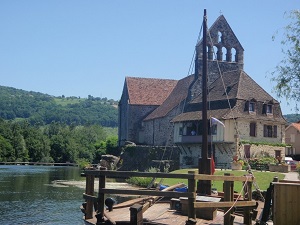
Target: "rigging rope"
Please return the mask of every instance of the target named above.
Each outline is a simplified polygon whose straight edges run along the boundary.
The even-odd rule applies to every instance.
[[[232,107],[230,103],[229,97],[227,92],[226,89],[225,83],[223,78],[223,74],[221,71],[220,65],[218,60],[217,60],[216,60],[219,73],[222,83],[226,96],[227,101],[230,109],[230,114],[234,122],[234,125],[238,138],[240,138],[240,132],[237,124],[237,120],[235,120],[234,111],[233,113]],[[262,194],[258,185],[254,179],[253,184],[255,188],[258,192],[263,200],[264,202],[264,198]],[[244,161],[246,161],[249,166],[250,167],[249,161],[248,158],[241,154],[240,147],[238,147],[237,150],[240,156],[241,157],[242,157]],[[213,43],[210,33],[208,29],[208,33],[210,40],[210,42]],[[217,59],[217,56],[215,51],[212,47],[214,56]],[[252,169],[249,169],[248,172],[250,174],[253,176],[254,176],[251,170]]]

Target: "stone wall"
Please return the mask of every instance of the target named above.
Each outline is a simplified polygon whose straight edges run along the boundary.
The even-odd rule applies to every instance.
[[[154,119],[146,121],[143,122],[144,126],[143,127],[143,131],[142,133],[144,140],[143,144],[157,146],[169,146],[173,145],[174,133],[174,127],[172,123],[170,122],[178,112],[182,112],[179,106],[177,106],[163,118]]]
[[[281,153],[281,157],[284,158],[285,154],[285,147],[274,146],[264,145],[256,145],[252,144],[251,146],[250,144],[250,154],[251,158],[256,158],[264,156],[268,156],[276,158],[275,157],[275,151],[278,151],[278,149]]]
[[[118,167],[120,171],[136,171],[134,170],[143,171],[148,171],[151,167],[158,168],[163,172],[166,167],[168,167],[168,170],[171,171],[179,169],[179,162],[180,152],[177,147],[163,147],[141,146],[126,146],[122,155],[121,154],[120,163]],[[169,165],[167,165],[167,160],[170,160]],[[160,162],[162,160],[166,163]]]

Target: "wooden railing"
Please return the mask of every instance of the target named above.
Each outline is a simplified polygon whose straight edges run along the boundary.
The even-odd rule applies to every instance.
[[[244,224],[251,224],[251,211],[249,207],[255,206],[256,202],[252,200],[252,187],[253,177],[243,176],[233,176],[229,174],[225,174],[225,176],[212,175],[198,174],[194,171],[189,171],[188,174],[161,173],[139,172],[117,171],[97,170],[86,170],[83,175],[86,176],[86,189],[83,196],[86,201],[85,206],[85,220],[93,218],[93,207],[97,213],[97,223],[102,223],[105,214],[104,209],[105,194],[119,194],[136,195],[159,196],[174,198],[184,197],[188,198],[188,220],[195,221],[196,219],[196,208],[224,208],[224,211],[230,210],[224,217],[224,224],[230,224],[234,218],[232,214],[233,209],[230,209],[234,202],[234,181],[241,181],[245,183],[244,187],[248,187],[244,192],[243,197],[244,201],[235,202],[235,206],[244,207]],[[188,179],[188,192],[161,191],[157,190],[144,190],[114,189],[106,188],[105,184],[106,182],[106,177],[124,178],[133,177],[148,177],[165,178]],[[218,180],[224,181],[224,202],[196,202],[196,180],[209,180],[213,181]],[[99,185],[98,196],[95,196],[94,189],[95,177],[99,178]]]

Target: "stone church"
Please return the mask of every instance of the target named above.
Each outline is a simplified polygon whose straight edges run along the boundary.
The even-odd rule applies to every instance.
[[[209,130],[209,152],[214,158],[217,165],[231,162],[233,156],[237,155],[242,158],[247,158],[265,156],[284,156],[285,152],[284,147],[277,147],[285,141],[285,129],[286,121],[282,115],[279,102],[258,85],[244,70],[244,49],[223,15],[221,14],[208,30],[207,43],[208,73],[208,118],[216,118],[220,123],[210,123]],[[180,163],[181,167],[191,167],[196,166],[201,155],[202,130],[202,39],[196,44],[195,73],[178,80],[131,77],[126,77],[121,98],[119,104],[119,146],[123,146],[128,142],[133,142],[137,145],[156,146],[175,146],[180,149],[181,154]]]

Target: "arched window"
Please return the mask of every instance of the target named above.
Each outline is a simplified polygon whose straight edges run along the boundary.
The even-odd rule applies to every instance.
[[[237,49],[233,48],[231,50],[231,62],[237,62],[237,56],[236,58],[237,54],[236,50]]]
[[[213,59],[216,60],[217,60],[217,58],[218,48],[215,46],[213,46]]]
[[[221,43],[222,41],[222,34],[219,30],[218,32],[218,43]]]
[[[226,61],[227,49],[224,47],[222,47],[222,56],[221,60],[224,61]]]

